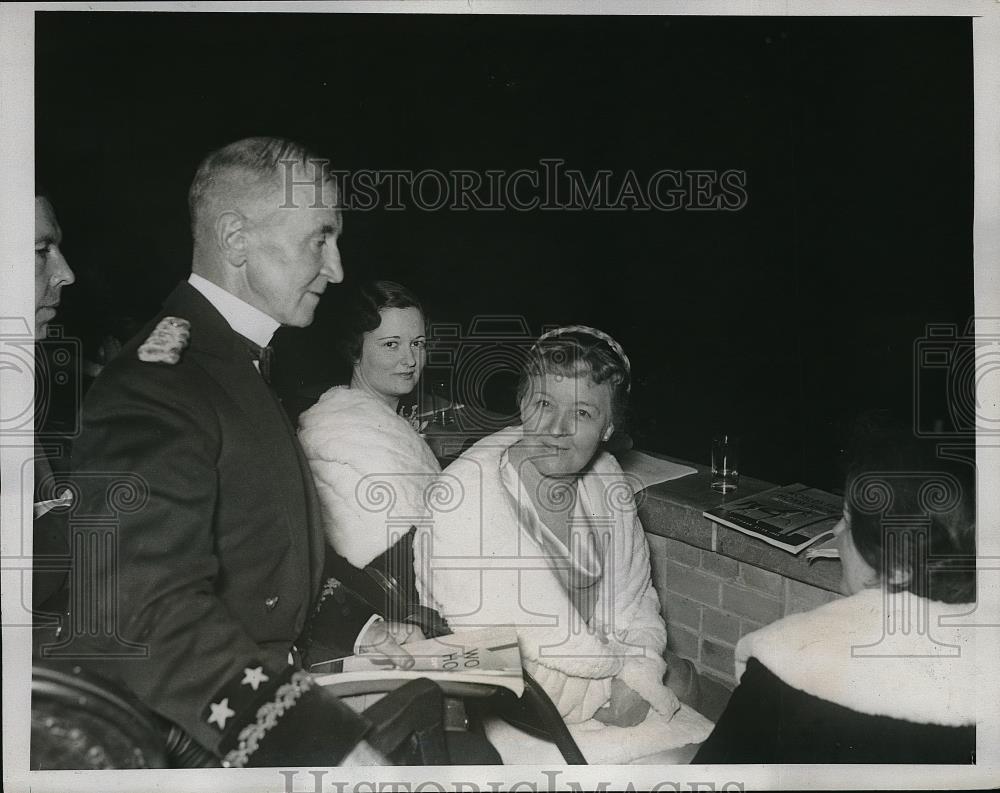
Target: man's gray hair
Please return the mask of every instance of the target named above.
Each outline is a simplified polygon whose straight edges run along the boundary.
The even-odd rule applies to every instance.
[[[289,165],[297,164],[308,170],[309,166],[322,169],[324,180],[332,178],[328,161],[319,157],[303,145],[287,139],[268,137],[251,137],[234,142],[212,152],[204,158],[197,170],[189,190],[188,201],[192,232],[195,233],[199,214],[211,198],[214,188],[225,186],[229,188],[236,185],[252,190],[278,184],[278,177],[290,172]]]

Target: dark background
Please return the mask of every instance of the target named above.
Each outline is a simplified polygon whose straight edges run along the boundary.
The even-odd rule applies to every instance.
[[[884,408],[909,421],[918,395],[922,425],[949,424],[943,373],[915,367],[916,345],[930,323],[966,324],[973,313],[971,20],[882,18],[846,19],[510,16],[291,15],[40,12],[36,18],[36,154],[38,175],[53,196],[78,284],[64,292],[62,322],[91,355],[107,332],[122,334],[156,312],[162,299],[190,269],[186,191],[198,161],[211,149],[246,135],[272,134],[299,139],[331,159],[337,169],[535,169],[541,158],[556,157],[582,172],[634,170],[642,180],[661,168],[746,171],[748,203],[741,211],[424,211],[418,208],[347,213],[341,247],[348,279],[395,277],[424,297],[433,319],[469,326],[474,316],[521,314],[534,335],[546,324],[581,322],[601,327],[623,343],[636,373],[631,431],[640,447],[706,463],[711,433],[720,428],[742,435],[744,474],[836,488],[844,449],[859,416]],[[339,289],[330,290],[309,329],[281,331],[282,387],[288,394],[331,383],[338,372],[331,337]],[[509,407],[509,373],[483,383],[491,408]]]

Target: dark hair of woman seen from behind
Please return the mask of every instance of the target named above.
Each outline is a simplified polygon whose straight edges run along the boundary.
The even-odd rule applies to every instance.
[[[845,482],[845,502],[849,531],[860,556],[876,571],[888,591],[909,591],[918,596],[947,603],[975,602],[976,592],[975,468],[971,460],[947,458],[938,452],[935,443],[914,438],[910,429],[892,428],[871,430],[856,443]]]

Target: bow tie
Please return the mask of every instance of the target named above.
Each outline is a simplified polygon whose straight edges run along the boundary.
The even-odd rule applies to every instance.
[[[244,337],[243,338],[251,354],[251,359],[258,362],[258,369],[262,377],[267,384],[271,385],[271,377],[274,355],[274,349],[270,345],[262,347],[251,340]]]

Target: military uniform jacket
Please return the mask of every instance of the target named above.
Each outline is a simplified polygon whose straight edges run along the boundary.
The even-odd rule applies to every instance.
[[[138,506],[115,516],[116,559],[99,563],[98,577],[116,585],[117,636],[103,638],[99,644],[111,649],[122,640],[146,647],[145,657],[96,660],[89,666],[124,683],[148,706],[179,725],[204,746],[217,751],[229,708],[238,711],[240,688],[248,688],[247,669],[275,678],[288,670],[290,650],[303,629],[320,588],[325,548],[312,478],[285,412],[254,366],[244,339],[235,333],[208,300],[186,282],[179,285],[165,303],[164,311],[106,367],[88,394],[83,410],[83,430],[72,455],[85,511],[95,515],[107,501],[106,484],[117,472],[149,489]],[[190,321],[190,344],[175,364],[141,361],[136,352],[153,327],[166,315]],[[215,704],[229,691],[228,707]]]

